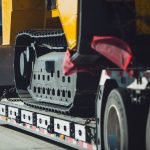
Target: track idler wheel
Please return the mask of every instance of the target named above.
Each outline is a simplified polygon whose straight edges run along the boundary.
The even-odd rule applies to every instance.
[[[14,66],[15,78],[15,82],[17,89],[22,90],[27,90],[28,85],[29,87],[31,75],[32,71],[32,67],[35,60],[35,52],[33,48],[31,46],[31,38],[27,35],[21,35],[16,38],[15,52]]]

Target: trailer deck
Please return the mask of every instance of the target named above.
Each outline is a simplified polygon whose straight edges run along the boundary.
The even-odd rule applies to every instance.
[[[7,99],[3,99],[0,103],[0,122],[3,124],[7,124],[18,128],[43,137],[63,144],[73,148],[85,150],[96,150],[95,137],[96,123],[88,118],[83,119],[76,117],[71,116],[69,117],[62,114],[58,114],[37,109],[34,109],[24,105],[25,104],[18,99],[9,99],[9,102]]]

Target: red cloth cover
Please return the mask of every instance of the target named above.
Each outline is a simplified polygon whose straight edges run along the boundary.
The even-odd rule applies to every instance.
[[[68,75],[79,72],[89,72],[87,68],[85,67],[78,66],[74,63],[72,62],[71,58],[71,54],[69,50],[67,50],[65,54],[65,58],[63,64],[63,71],[65,75]]]
[[[119,67],[124,70],[127,70],[128,66],[132,59],[131,49],[130,48],[127,43],[122,40],[121,40],[118,38],[110,36],[94,36],[91,45],[91,47],[101,54],[107,58]],[[72,62],[71,58],[71,54],[69,50],[67,50],[65,54],[65,57],[63,65],[63,71],[65,75],[68,75],[79,72],[89,72],[90,68],[86,67],[78,66],[74,63]]]
[[[131,50],[128,44],[124,41],[118,38],[111,36],[94,36],[91,44],[91,47],[97,51],[99,53],[107,58],[119,67],[124,70],[127,70],[128,66],[132,59],[132,57]]]

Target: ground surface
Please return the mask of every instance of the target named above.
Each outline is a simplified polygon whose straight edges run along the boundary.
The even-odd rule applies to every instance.
[[[51,141],[49,141],[45,139],[40,138],[39,136],[35,137],[34,135],[20,132],[18,131],[16,131],[9,127],[9,128],[4,126],[0,126],[0,150],[70,150],[71,148],[66,147],[63,145],[57,144]]]

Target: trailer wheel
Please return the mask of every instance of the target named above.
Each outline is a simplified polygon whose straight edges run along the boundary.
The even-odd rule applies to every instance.
[[[120,89],[115,89],[111,91],[108,97],[108,100],[106,104],[104,115],[104,124],[103,128],[104,132],[104,149],[109,150],[109,149],[112,150],[114,149],[119,150],[128,150],[128,127],[127,116],[125,108],[126,108],[125,103],[125,101],[128,101],[128,95],[124,89],[122,89],[118,88]]]
[[[150,108],[149,111],[147,121],[146,134],[146,150],[150,150]]]

